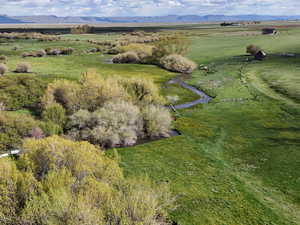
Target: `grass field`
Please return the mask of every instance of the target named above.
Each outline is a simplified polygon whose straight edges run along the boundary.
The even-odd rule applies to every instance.
[[[199,105],[189,109],[181,110],[174,125],[183,135],[128,148],[117,149],[121,159],[120,163],[127,176],[147,175],[156,181],[168,182],[176,198],[177,209],[171,213],[171,219],[182,225],[300,225],[300,81],[300,47],[299,42],[300,28],[285,28],[276,36],[264,36],[256,33],[248,34],[255,29],[240,28],[196,29],[191,30],[192,45],[188,54],[191,59],[210,68],[210,73],[200,70],[195,71],[188,83],[200,88],[216,98],[207,105]],[[0,44],[0,53],[9,56],[8,65],[11,69],[10,75],[18,62],[27,61],[31,63],[35,74],[49,80],[57,78],[77,79],[81,73],[89,69],[93,69],[103,76],[117,75],[122,76],[137,76],[150,77],[163,87],[165,82],[177,75],[150,65],[116,65],[104,63],[111,56],[96,54],[84,54],[83,51],[93,46],[85,41],[86,36],[66,35],[64,39],[74,40],[78,38],[82,41],[41,42],[31,41],[23,41],[4,43]],[[21,52],[35,50],[49,46],[62,47],[75,47],[76,53],[72,56],[67,56],[23,59],[19,56]],[[245,52],[246,46],[252,43],[261,46],[270,55],[265,61],[248,61]],[[178,95],[181,102],[190,101],[197,97],[185,90],[173,86],[161,89],[164,95]],[[113,35],[88,35],[92,39],[116,38]],[[297,53],[295,57],[284,57],[279,54],[288,52]],[[18,45],[19,51],[11,51],[12,47]]]

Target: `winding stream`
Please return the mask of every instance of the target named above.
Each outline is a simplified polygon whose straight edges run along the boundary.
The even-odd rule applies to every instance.
[[[184,109],[189,108],[198,104],[208,104],[213,98],[208,95],[204,92],[194,87],[189,85],[183,81],[180,77],[176,77],[167,82],[167,84],[177,84],[184,88],[189,90],[197,95],[202,97],[192,102],[185,103],[173,106],[176,109]]]

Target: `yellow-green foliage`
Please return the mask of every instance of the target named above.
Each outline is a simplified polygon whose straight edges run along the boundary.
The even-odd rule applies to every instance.
[[[52,122],[62,127],[63,127],[66,121],[66,114],[65,109],[59,104],[55,103],[51,105],[47,105],[45,109],[42,114],[42,118],[47,122]]]
[[[27,140],[24,144],[23,149],[26,154],[21,157],[23,164],[27,165],[28,169],[32,170],[36,178],[41,179],[51,170],[58,171],[61,169],[66,168],[71,171],[72,175],[73,176],[80,180],[87,176],[91,176],[106,182],[111,182],[121,177],[121,171],[115,162],[108,158],[104,157],[103,152],[87,142],[74,142],[55,136],[52,137],[40,140]]]
[[[88,72],[83,74],[80,80],[81,87],[79,93],[79,98],[81,109],[86,109],[92,111],[96,110],[98,107],[102,106],[105,102],[110,101],[115,101],[123,99],[124,100],[128,99],[128,95],[123,87],[118,82],[119,77],[112,77],[104,78],[93,72]]]
[[[161,104],[161,105],[165,103],[165,99],[160,95],[160,91],[158,87],[152,80],[144,78],[132,78],[128,79],[120,79],[120,81],[130,95],[132,100],[135,104],[151,104],[149,103],[157,104]]]
[[[148,178],[138,179],[124,179],[122,172],[116,161],[107,157],[98,149],[86,142],[74,142],[54,136],[40,140],[27,140],[23,147],[25,151],[18,161],[18,169],[13,161],[0,158],[0,223],[4,225],[14,225],[19,224],[34,225],[38,224],[49,225],[76,225],[80,220],[80,225],[92,225],[123,224],[138,225],[145,224],[149,225],[166,224],[167,210],[172,209],[173,199],[166,184],[153,184]]]
[[[162,35],[158,41],[154,43],[153,57],[158,61],[163,57],[174,54],[181,55],[186,55],[189,49],[190,44],[190,40],[185,36],[181,34],[177,33],[178,34],[168,35]]]
[[[72,81],[62,80],[58,80],[53,83],[49,84],[48,88],[43,98],[43,105],[45,107],[54,103],[59,103],[65,108],[68,114],[72,114],[80,109],[85,109],[91,111],[93,111],[100,107],[106,102],[111,101],[124,100],[126,101],[133,100],[134,104],[143,104],[147,103],[164,104],[164,98],[160,96],[158,87],[150,80],[142,78],[122,79],[118,77],[114,77],[104,78],[92,72],[83,73],[79,83]]]
[[[0,224],[7,225],[13,224],[15,216],[16,216],[17,200],[17,186],[18,172],[16,166],[9,160],[1,160],[0,163]]]
[[[38,127],[38,123],[31,116],[27,115],[19,114],[11,112],[0,111],[0,151],[2,150],[6,150],[14,148],[18,148],[21,144],[23,138],[30,136],[30,132],[35,128]]]
[[[188,74],[192,73],[197,67],[197,64],[194,62],[180,55],[174,54],[173,55],[169,55],[165,57],[163,57],[160,61],[160,65],[164,68],[170,71],[177,72],[181,73]]]
[[[59,103],[60,104],[65,108],[68,113],[71,113],[77,111],[80,107],[78,100],[79,102],[79,97],[80,85],[77,83],[72,81],[64,80],[56,80],[56,81],[48,85],[48,87],[44,96],[43,97],[42,102],[44,106],[45,107],[46,107],[55,103]]]

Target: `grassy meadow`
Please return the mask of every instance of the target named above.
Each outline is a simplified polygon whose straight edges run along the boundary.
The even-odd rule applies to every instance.
[[[191,45],[187,56],[198,64],[208,67],[208,71],[197,69],[186,82],[204,91],[214,98],[212,102],[206,105],[198,105],[192,108],[178,111],[174,127],[183,135],[131,147],[116,149],[120,157],[120,164],[127,176],[148,176],[155,181],[168,182],[176,199],[176,209],[170,213],[172,220],[181,225],[300,225],[300,46],[300,27],[283,27],[277,36],[260,35],[259,27],[231,28],[214,28],[188,29]],[[32,73],[48,81],[60,78],[75,80],[84,72],[92,70],[103,76],[146,77],[153,79],[160,87],[163,95],[179,95],[179,104],[197,99],[195,95],[186,90],[174,85],[166,86],[165,82],[178,75],[153,65],[123,64],[110,64],[106,62],[113,56],[98,54],[86,54],[86,50],[93,47],[86,39],[105,40],[118,38],[119,34],[100,34],[98,35],[62,35],[62,40],[54,42],[39,42],[34,40],[0,41],[0,54],[8,56],[9,75],[17,76],[13,71],[19,62],[29,62],[32,66]],[[64,56],[36,58],[21,58],[21,53],[49,47],[72,47],[76,52],[70,56]],[[248,44],[257,44],[269,54],[264,61],[252,61],[250,56],[245,55],[245,49]],[[295,57],[286,57],[282,53],[295,53]],[[107,150],[108,155],[113,154],[114,150]],[[10,50],[15,46],[19,48],[15,51]]]

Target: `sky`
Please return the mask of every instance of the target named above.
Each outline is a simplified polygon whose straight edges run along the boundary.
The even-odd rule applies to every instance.
[[[77,16],[109,16],[150,16],[175,15],[195,15],[222,14],[226,15],[249,14],[272,15],[300,15],[300,0],[0,0],[0,14],[3,14],[12,16],[35,15]]]

